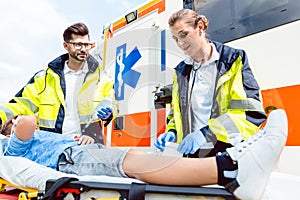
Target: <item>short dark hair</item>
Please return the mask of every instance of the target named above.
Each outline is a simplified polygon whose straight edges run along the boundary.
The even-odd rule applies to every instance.
[[[4,135],[6,136],[11,134],[11,129],[13,125],[13,122],[11,122],[19,116],[17,115],[12,117],[11,117],[8,119],[1,125],[0,130],[0,134]]]
[[[76,23],[70,26],[65,30],[63,34],[63,38],[65,42],[69,42],[72,38],[72,34],[74,34],[82,36],[88,35],[89,37],[89,31],[87,26],[83,23]]]

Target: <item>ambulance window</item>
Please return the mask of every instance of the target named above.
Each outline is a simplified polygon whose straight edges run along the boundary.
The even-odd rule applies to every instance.
[[[227,42],[253,34],[300,19],[300,7],[299,0],[209,0],[211,1],[203,0],[184,0],[184,4],[185,8],[190,8],[207,17],[209,21],[209,27],[207,31],[209,38],[221,42]]]
[[[124,128],[124,116],[118,116],[120,117],[116,117],[114,120],[114,130],[123,130]]]
[[[230,0],[212,0],[210,1],[199,1],[199,3],[195,3],[197,1],[194,1],[194,9],[201,15],[205,15],[208,18],[209,22],[209,30],[212,31],[216,31],[222,28],[225,28],[233,24],[232,12]]]
[[[252,16],[257,15],[276,8],[283,5],[287,4],[288,0],[249,0],[237,1],[238,0],[234,1],[234,6],[235,12],[236,10],[235,16],[237,20],[242,20]]]

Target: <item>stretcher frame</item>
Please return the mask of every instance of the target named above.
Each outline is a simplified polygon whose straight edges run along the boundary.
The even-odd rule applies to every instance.
[[[25,193],[29,197],[35,197],[31,194],[36,194],[41,200],[40,196],[46,195],[50,188],[62,178],[76,178],[59,188],[62,191],[66,193],[77,193],[77,196],[84,197],[84,195],[88,195],[92,192],[94,192],[94,196],[98,198],[99,194],[113,193],[112,197],[120,197],[119,199],[131,198],[132,194],[137,191],[136,188],[140,188],[139,194],[145,194],[145,198],[149,199],[150,194],[157,194],[160,198],[155,198],[161,200],[165,195],[169,194],[174,196],[163,199],[175,199],[172,197],[182,195],[193,196],[191,195],[205,197],[201,199],[213,199],[206,197],[215,196],[223,197],[223,199],[233,199],[233,195],[220,186],[199,187],[179,186],[167,186],[148,184],[137,179],[105,176],[79,176],[63,173],[43,166],[23,157],[4,156],[1,160],[0,165],[1,168],[0,173],[0,182],[2,191],[8,186],[19,189]],[[180,199],[187,199],[185,196]]]
[[[138,183],[134,182],[130,183],[110,183],[106,182],[84,181],[76,181],[78,180],[66,183],[55,191],[55,196],[62,198],[62,196],[70,198],[70,194],[75,200],[84,199],[105,199],[102,197],[109,194],[109,199],[128,200],[137,200],[152,199],[146,194],[155,194],[159,195],[163,198],[164,195],[178,195],[198,198],[205,199],[211,199],[213,198],[229,200],[237,200],[234,196],[223,188],[211,187],[203,187],[181,186],[172,186],[158,185],[143,183]],[[47,181],[45,191],[39,191],[35,189],[29,188],[20,187],[13,184],[1,178],[0,179],[0,188],[2,193],[8,185],[9,186],[24,191],[19,194],[18,200],[43,199],[44,195],[54,186],[58,179],[51,179]],[[85,195],[83,194],[93,190],[92,197],[81,198],[90,194]],[[113,198],[110,196],[116,196]]]
[[[220,200],[222,199],[235,200],[236,197],[220,186],[215,185],[199,187],[191,186],[168,186],[149,184],[143,182],[136,179],[124,178],[116,178],[104,176],[80,177],[75,178],[73,177],[60,176],[59,178],[51,179],[53,178],[44,179],[46,180],[40,190],[30,188],[22,187],[5,180],[4,178],[0,178],[0,193],[4,191],[7,186],[10,186],[19,190],[19,200],[30,200],[37,199],[42,200],[46,196],[48,192],[53,191],[54,185],[58,186],[57,181],[62,178],[73,178],[71,181],[64,183],[56,190],[54,190],[55,199],[62,194],[68,199],[104,200],[127,200],[131,199],[138,200],[162,200],[166,199],[179,200],[197,199],[206,200]],[[300,177],[289,174],[274,171],[271,175],[270,179],[266,187],[262,199],[297,199],[300,195],[299,187],[300,181]],[[3,196],[8,196],[5,192]],[[15,195],[15,193],[9,195]]]
[[[65,184],[56,191],[56,195],[59,196],[70,194],[72,194],[75,200],[84,198],[85,199],[95,200],[98,199],[106,199],[131,200],[139,200],[152,199],[150,194],[154,194],[158,195],[158,199],[170,199],[170,195],[187,196],[187,199],[215,199],[236,200],[236,197],[223,188],[219,187],[205,187],[183,186],[170,186],[141,183],[134,182],[130,183],[110,183],[106,182],[86,181],[71,181]],[[53,179],[47,180],[45,193],[51,189],[55,184],[57,180]],[[105,197],[105,195],[112,192],[113,193]],[[164,194],[165,195],[169,196],[164,198]],[[90,192],[90,194],[86,193]]]
[[[9,182],[2,178],[0,178],[0,193],[5,192],[7,187],[11,187],[17,189],[21,191],[19,194],[18,200],[29,200],[33,198],[36,198],[40,196],[43,196],[43,192],[41,192],[36,189],[21,187],[13,184]]]

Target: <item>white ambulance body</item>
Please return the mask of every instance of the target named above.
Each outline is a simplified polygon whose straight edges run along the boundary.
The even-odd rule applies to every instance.
[[[183,59],[184,57],[169,33],[167,22],[167,18],[173,11],[183,7],[182,2],[178,1],[153,0],[148,2],[144,5],[128,13],[137,15],[137,20],[127,23],[124,17],[108,25],[104,33],[104,44],[100,46],[93,53],[101,55],[106,74],[114,80],[114,84],[116,95],[119,105],[119,115],[110,126],[106,129],[106,145],[117,146],[136,146],[148,148],[151,147],[157,136],[164,131],[165,125],[166,109],[155,109],[154,104],[154,94],[159,88],[172,83],[173,75],[173,69],[179,61]]]
[[[252,70],[261,87],[264,107],[267,112],[275,108],[282,108],[286,110],[289,122],[289,136],[278,166],[278,171],[300,176],[300,121],[298,116],[300,112],[300,65],[298,61],[300,42],[300,3],[296,0],[258,0],[231,1],[227,0],[209,0],[205,1],[197,0],[192,1],[168,0],[149,0],[143,5],[134,9],[118,19],[109,23],[106,27],[103,36],[104,42],[93,53],[102,58],[104,70],[114,80],[115,90],[119,104],[119,115],[106,130],[105,141],[106,145],[124,147],[135,146],[154,150],[153,143],[158,135],[165,131],[166,115],[169,107],[156,109],[154,103],[154,92],[159,92],[160,88],[172,83],[173,69],[185,56],[179,49],[170,34],[167,22],[170,14],[184,7],[193,9],[207,17],[210,22],[208,30],[209,38],[226,44],[236,48],[244,49],[247,53]]]

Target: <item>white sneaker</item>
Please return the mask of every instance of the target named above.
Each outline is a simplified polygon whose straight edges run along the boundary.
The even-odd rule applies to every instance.
[[[255,135],[245,141],[238,144],[234,147],[227,149],[227,151],[232,159],[233,160],[238,162],[238,174],[236,180],[239,186],[232,192],[235,196],[243,200],[259,200],[262,196],[270,175],[272,171],[273,167],[278,159],[283,148],[286,142],[287,137],[288,129],[287,117],[285,111],[281,109],[278,109],[271,112],[267,120],[266,126],[262,130],[258,131]]]

